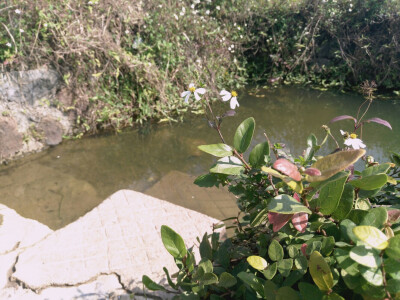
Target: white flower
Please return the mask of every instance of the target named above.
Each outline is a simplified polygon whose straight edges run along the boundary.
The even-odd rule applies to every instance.
[[[178,16],[175,14],[174,15],[175,19],[178,20],[179,20]]]
[[[206,10],[205,14],[206,13],[208,16],[210,14],[210,10]]]
[[[20,9],[16,9],[15,12],[17,14],[21,14],[21,10]]]
[[[200,88],[196,89],[194,84],[192,83],[190,83],[189,86],[189,90],[182,93],[181,92],[181,97],[184,98],[185,98],[185,102],[187,103],[189,98],[192,93],[194,94],[196,100],[200,100],[200,96],[197,94],[203,94],[207,91],[203,88]]]
[[[10,47],[12,46],[10,42],[6,43],[7,46]]]
[[[361,139],[357,138],[357,134],[353,133],[349,135],[348,133],[341,130],[340,129],[340,133],[346,138],[344,142],[345,145],[349,147],[351,147],[356,150],[361,148],[365,148],[366,146]]]
[[[235,91],[229,92],[225,90],[222,90],[220,93],[221,96],[223,96],[222,99],[222,101],[226,101],[230,100],[230,105],[231,109],[235,109],[237,105],[238,108],[239,106],[239,104],[237,100],[237,92]]]
[[[24,30],[23,29],[19,29],[20,34],[21,33],[24,33]]]
[[[221,9],[219,5],[215,7],[217,8],[215,9],[220,10]]]

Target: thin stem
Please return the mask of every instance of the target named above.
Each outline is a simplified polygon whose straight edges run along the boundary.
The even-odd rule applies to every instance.
[[[271,143],[266,133],[264,131],[264,135],[268,143],[270,148],[271,148]],[[275,155],[276,159],[278,159],[278,157],[277,153],[273,150],[273,151]]]
[[[360,111],[363,105],[368,101],[370,100],[368,99],[367,99],[359,106],[356,118],[358,121]]]
[[[372,102],[372,100],[368,100],[369,102],[367,107],[360,119],[358,120],[356,125],[355,126],[355,131],[360,125],[361,121],[369,109],[370,106]]]
[[[268,174],[268,178],[272,187],[273,187],[275,194],[275,196],[278,196],[279,194],[278,190],[275,186],[272,179],[272,175],[270,174]]]
[[[383,256],[383,250],[380,255],[382,259],[381,269],[382,269],[383,284],[386,294],[388,298],[389,299],[393,299],[390,294],[388,290],[387,289],[386,273],[385,272]]]

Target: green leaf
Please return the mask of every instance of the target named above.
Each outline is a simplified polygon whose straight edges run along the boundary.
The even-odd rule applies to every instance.
[[[304,282],[300,282],[298,285],[300,292],[304,300],[305,299],[322,300],[323,293],[319,290],[316,286],[309,283]]]
[[[353,290],[362,285],[365,281],[360,274],[357,267],[357,274],[356,276],[352,276],[349,274],[343,269],[341,271],[341,275],[343,280],[348,288]]]
[[[275,283],[269,280],[267,280],[264,285],[264,295],[267,300],[276,300],[276,293],[277,287]]]
[[[368,212],[364,210],[356,209],[351,210],[351,211],[347,217],[349,219],[355,223],[356,224],[360,224],[365,216],[369,213]]]
[[[208,153],[217,157],[224,157],[233,155],[232,148],[228,145],[221,143],[217,144],[203,145],[198,146],[198,148],[204,152]]]
[[[358,267],[358,263],[354,261],[354,260],[350,258],[350,252],[349,250],[341,249],[336,248],[334,252],[334,256],[340,267],[344,270],[350,275],[352,276],[356,276],[359,274]]]
[[[270,200],[267,207],[270,212],[274,212],[282,214],[294,214],[300,212],[305,212],[311,215],[311,211],[305,206],[292,197],[288,195],[284,194],[280,195],[279,195],[274,198]]]
[[[182,237],[173,230],[167,226],[162,224],[161,229],[161,233],[162,241],[166,249],[174,258],[179,259],[183,259],[183,257],[187,254],[187,250],[183,240]]]
[[[200,244],[199,248],[200,254],[202,259],[206,258],[207,259],[212,260],[212,250],[210,242],[209,242],[207,233],[205,233]]]
[[[373,175],[381,173],[387,173],[391,165],[390,163],[385,163],[383,164],[375,165],[367,168],[362,171],[362,177]]]
[[[377,286],[381,286],[383,283],[383,278],[381,270],[378,268],[369,268],[365,266],[360,265],[359,268],[359,270],[362,276],[365,280],[372,285]]]
[[[331,293],[333,294],[325,295],[324,295],[322,299],[325,300],[344,300],[346,299],[342,297],[336,293]]]
[[[357,188],[359,188],[363,190],[373,190],[381,188],[381,187],[387,183],[388,177],[386,174],[380,173],[382,174],[378,174],[366,176],[359,179],[349,181],[350,184]]]
[[[206,273],[199,279],[199,283],[202,285],[209,285],[218,283],[218,277],[213,273]]]
[[[355,195],[354,188],[349,184],[345,184],[339,203],[335,211],[332,213],[332,217],[337,220],[342,220],[346,218],[349,214],[353,207],[353,203]]]
[[[267,220],[268,216],[268,210],[267,208],[263,208],[252,221],[251,224],[252,227],[255,227],[261,225],[261,223],[262,223]]]
[[[400,293],[400,280],[396,279],[389,279],[387,282],[387,289],[392,295],[396,295],[396,294]],[[397,298],[394,299],[398,299],[398,296]]]
[[[220,159],[217,162],[210,170],[211,173],[217,173],[229,175],[239,175],[244,169],[242,162],[236,157],[232,156],[228,156]]]
[[[170,275],[167,268],[163,267],[163,270],[166,275],[168,283],[172,288],[177,290],[178,289],[176,285],[176,284],[173,283],[171,279]]]
[[[389,258],[384,260],[384,266],[385,272],[395,279],[400,280],[400,263],[397,259],[391,258]]]
[[[229,273],[225,272],[223,272],[220,276],[218,286],[225,288],[229,288],[235,285],[236,285],[237,281],[235,277]]]
[[[271,264],[264,270],[262,272],[266,279],[270,280],[276,275],[277,269],[277,263],[275,262]]]
[[[360,225],[368,225],[373,226],[378,228],[382,228],[385,223],[387,222],[388,218],[388,214],[386,208],[382,207],[377,207],[379,208],[374,208],[368,211],[368,213],[363,219]]]
[[[253,274],[251,273],[241,272],[236,276],[240,279],[247,285],[263,297],[264,295],[264,281]]]
[[[334,284],[333,280],[333,276],[329,266],[325,260],[319,252],[315,251],[310,255],[309,267],[310,273],[315,283],[321,291],[330,291]]]
[[[283,249],[279,242],[276,240],[272,240],[268,248],[268,255],[270,259],[274,261],[278,261],[283,259],[284,253]]]
[[[208,173],[210,174],[201,175],[196,178],[194,182],[194,184],[198,185],[200,187],[212,187],[217,186],[218,182],[218,176],[215,174]]]
[[[265,156],[269,156],[270,152],[270,147],[268,142],[264,142],[264,143],[257,144],[252,150],[249,157],[249,161],[252,167],[255,168],[262,166],[265,162]]]
[[[364,155],[366,151],[363,149],[356,150],[350,150],[337,152],[333,154],[328,155],[320,159],[310,167],[315,168],[321,171],[321,176],[307,176],[306,179],[308,182],[321,181],[325,180],[355,163],[358,159]]]
[[[320,192],[318,199],[314,200],[316,202],[316,206],[319,207],[320,212],[326,215],[330,215],[335,211],[339,204],[343,191],[345,183],[348,177],[348,174],[346,174],[334,181],[332,181],[323,186]]]
[[[305,256],[299,256],[295,258],[294,262],[297,269],[302,270],[306,270],[308,266],[308,262]]]
[[[295,290],[288,286],[286,286],[279,288],[276,292],[276,300],[298,300],[300,299],[299,295]]]
[[[351,259],[352,259],[358,263],[367,267],[374,268],[378,268],[381,264],[383,259],[379,256],[380,252],[378,250],[364,247],[365,246],[357,246],[351,249],[349,254]]]
[[[285,277],[289,276],[291,269],[292,271],[293,263],[293,259],[289,258],[291,259],[282,259],[277,262],[277,268],[280,273],[283,277]]]
[[[204,273],[212,273],[213,271],[213,265],[211,261],[207,259],[202,259],[199,263],[198,267],[200,268],[198,269],[203,269]]]
[[[146,288],[150,290],[155,291],[159,290],[166,291],[166,289],[162,286],[156,283],[147,276],[145,275],[142,276],[142,281]]]
[[[359,239],[371,247],[381,250],[385,249],[388,245],[387,239],[388,241],[388,239],[385,234],[375,227],[362,225],[363,226],[357,226],[353,228],[353,232],[356,236]]]
[[[324,237],[322,241],[321,252],[322,255],[326,256],[330,255],[333,250],[335,246],[335,238],[332,236],[328,236],[330,237]]]
[[[239,153],[243,153],[246,151],[250,144],[254,133],[255,125],[255,121],[253,117],[250,117],[242,122],[238,127],[234,136],[234,141],[233,139],[234,147]]]
[[[247,261],[250,265],[251,266],[256,269],[260,271],[265,270],[268,265],[267,261],[263,258],[262,257],[253,255],[254,256],[249,256],[247,259]]]
[[[355,242],[358,240],[354,233],[353,232],[353,228],[356,227],[356,224],[352,221],[348,219],[344,219],[340,224],[340,229],[341,235],[344,241],[349,242]]]
[[[305,152],[304,158],[306,162],[312,159],[314,155],[316,150],[319,148],[317,144],[317,139],[315,135],[314,134],[310,134],[307,139],[307,148]]]
[[[389,240],[388,246],[385,251],[385,254],[394,259],[399,259],[400,257],[400,235],[396,235]]]

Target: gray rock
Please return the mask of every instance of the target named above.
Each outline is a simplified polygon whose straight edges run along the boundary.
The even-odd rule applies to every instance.
[[[16,71],[5,73],[0,73],[0,100],[10,102],[14,102],[33,105],[37,99],[51,98],[55,95],[57,88],[59,88],[62,82],[62,79],[56,71],[43,68],[39,69],[26,71]]]
[[[18,132],[17,128],[17,124],[13,118],[9,117],[4,117],[0,116],[0,159],[8,158],[13,155],[17,152],[20,151],[23,145],[22,140],[22,135]]]
[[[62,124],[53,118],[47,117],[41,120],[38,126],[38,128],[43,134],[46,145],[53,146],[57,145],[62,142],[63,130]]]

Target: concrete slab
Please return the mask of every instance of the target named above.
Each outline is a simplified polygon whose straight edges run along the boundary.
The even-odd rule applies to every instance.
[[[97,207],[73,223],[52,233],[38,243],[22,252],[19,256],[11,279],[39,293],[51,287],[64,288],[70,286],[76,286],[92,282],[102,275],[115,275],[123,289],[131,291],[141,291],[142,287],[141,281],[142,275],[146,274],[154,280],[161,283],[165,282],[162,266],[166,267],[173,273],[176,269],[174,262],[163,246],[160,234],[161,226],[165,224],[178,232],[183,238],[188,248],[194,244],[197,236],[202,236],[206,231],[212,233],[212,226],[217,220],[202,214],[135,191],[121,190],[112,195]]]

